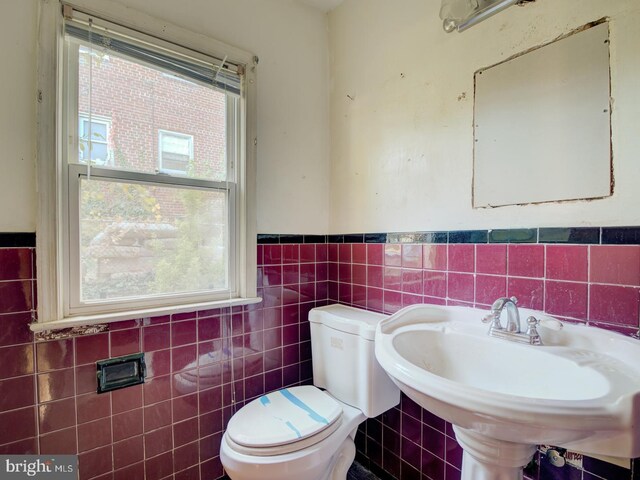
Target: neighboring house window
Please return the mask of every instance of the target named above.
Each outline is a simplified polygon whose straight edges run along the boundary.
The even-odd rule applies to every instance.
[[[184,134],[160,130],[159,133],[159,168],[160,172],[179,174],[186,175],[193,160],[193,136]]]
[[[88,163],[90,159],[92,165],[107,165],[109,162],[109,142],[108,144],[110,125],[110,120],[96,117],[83,114],[79,114],[79,121],[78,143],[79,145],[78,160],[83,163]]]
[[[39,322],[97,316],[108,321],[159,314],[163,312],[256,302],[255,179],[255,94],[254,56],[161,22],[146,24],[156,35],[149,36],[66,7],[59,67],[63,86],[55,117],[42,106],[39,118],[61,118],[58,142],[48,142],[46,127],[40,130],[40,152],[60,151],[56,166],[45,152],[39,155],[39,179],[46,183],[55,180],[42,195],[41,204],[51,209],[39,216],[39,270],[43,275]],[[194,51],[159,39],[167,30],[180,39],[192,39]],[[55,58],[54,42],[48,37],[41,42],[44,54],[40,65],[48,65],[46,58]],[[200,143],[198,158],[194,158],[194,137],[183,132],[196,131]],[[58,14],[55,7],[44,7],[48,15]],[[203,55],[214,44],[217,55]],[[54,87],[43,96],[45,106]],[[188,80],[176,83],[176,77]]]

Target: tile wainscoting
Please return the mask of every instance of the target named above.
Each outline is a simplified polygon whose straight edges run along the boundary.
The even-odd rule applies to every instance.
[[[265,300],[256,306],[132,320],[110,324],[107,332],[48,341],[35,341],[27,326],[35,312],[35,282],[33,236],[0,235],[0,383],[0,453],[79,453],[81,479],[214,479],[224,475],[218,456],[219,443],[229,416],[246,401],[277,388],[311,382],[311,353],[307,313],[316,305],[338,302],[389,314],[404,306],[417,302],[486,307],[500,295],[517,295],[521,304],[542,310],[568,321],[588,323],[630,334],[637,332],[640,297],[640,246],[633,236],[636,229],[605,233],[603,229],[571,229],[570,234],[533,229],[524,231],[430,232],[417,234],[380,234],[331,236],[259,235],[258,256],[259,293]],[[356,439],[359,461],[382,478],[449,480],[459,478],[461,452],[450,426],[404,397],[400,406],[362,425]],[[145,352],[149,372],[146,384],[100,395],[96,395],[95,360],[140,351]],[[541,454],[526,475],[532,479],[640,479],[640,473],[586,457],[578,459],[580,467],[553,468]]]
[[[637,229],[616,229],[614,233],[602,229],[533,229],[508,231],[508,236],[492,237],[492,232],[438,232],[411,234],[387,234],[386,243],[367,243],[367,239],[352,235],[334,238],[338,243],[328,244],[328,300],[379,312],[392,313],[405,306],[417,303],[470,306],[487,309],[495,299],[502,296],[517,296],[520,305],[546,312],[564,321],[585,323],[631,335],[638,332],[640,297],[640,246],[632,243]],[[403,396],[401,406],[363,424],[357,439],[358,460],[383,478],[450,480],[460,478],[462,452],[450,425]],[[640,478],[640,472],[610,464],[591,458],[574,455],[572,464],[559,468],[550,465],[545,456],[537,454],[536,461],[525,470],[526,478],[539,480],[556,479],[623,479]],[[547,242],[538,243],[543,234],[551,236]],[[425,239],[438,243],[408,243]],[[508,237],[512,243],[498,243]],[[636,462],[635,469],[640,471],[640,462]],[[377,241],[386,241],[380,234]]]
[[[249,307],[204,311],[152,318],[135,319],[109,324],[106,332],[47,341],[37,341],[27,328],[35,312],[34,242],[27,242],[27,247],[14,247],[15,236],[10,235],[0,252],[0,454],[78,454],[80,479],[120,480],[201,479],[212,480],[224,476],[219,457],[219,445],[226,423],[235,409],[266,392],[286,386],[311,383],[311,351],[307,318],[310,308],[327,303],[326,282],[316,283],[316,269],[326,278],[326,245],[319,246],[319,264],[305,249],[303,260],[298,257],[299,245],[283,248],[286,254],[282,259],[284,274],[278,284],[264,286],[264,303]],[[101,359],[145,351],[148,374],[145,384],[98,395],[95,362]]]

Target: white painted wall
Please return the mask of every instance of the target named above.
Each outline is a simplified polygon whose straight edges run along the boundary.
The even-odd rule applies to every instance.
[[[2,11],[0,18],[0,64],[3,68],[0,77],[0,232],[35,232],[36,192],[35,169],[36,106],[36,0],[0,0]]]
[[[637,133],[640,104],[638,85],[640,77],[640,3],[636,0],[542,0],[521,8],[512,8],[462,34],[442,32],[437,0],[401,0],[348,0],[329,14],[329,36],[326,14],[292,0],[153,0],[120,0],[122,4],[256,53],[260,57],[259,80],[258,232],[269,233],[307,233],[422,230],[567,225],[640,225],[640,137]],[[616,182],[614,197],[605,200],[478,210],[471,209],[473,72],[602,16],[611,16],[614,173]],[[0,231],[34,231],[36,190],[34,169],[36,0],[0,0],[3,11],[0,33],[3,73],[0,77],[0,145]],[[102,5],[108,0],[81,0]],[[327,57],[327,37],[330,44],[330,63]],[[328,84],[332,93],[328,102]]]
[[[540,0],[523,7],[513,7],[465,32],[446,34],[442,29],[438,13],[440,1],[406,0],[391,2],[384,0],[347,0],[329,14],[331,78],[331,233],[550,226],[607,225],[636,225],[640,224],[640,69],[640,2],[636,0]],[[473,72],[531,47],[545,43],[568,31],[604,16],[611,16],[612,121],[615,185],[614,195],[609,199],[473,210],[471,201],[473,136]],[[509,180],[496,175],[495,188]]]
[[[116,2],[141,12],[254,53],[261,59],[258,68],[258,170],[257,175],[258,233],[326,233],[328,226],[329,167],[328,84],[328,43],[327,16],[321,11],[291,0],[187,0],[123,0]],[[3,10],[0,32],[0,57],[3,67],[0,94],[0,136],[3,152],[0,158],[0,231],[33,231],[35,227],[35,176],[34,172],[36,0],[0,0]],[[77,0],[77,4],[108,10],[109,0]]]

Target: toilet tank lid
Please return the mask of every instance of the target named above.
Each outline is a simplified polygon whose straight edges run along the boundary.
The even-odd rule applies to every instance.
[[[354,334],[373,341],[377,324],[389,316],[382,314],[368,311],[338,304],[334,304],[312,309],[309,314],[309,322],[314,323],[323,324],[339,331]]]

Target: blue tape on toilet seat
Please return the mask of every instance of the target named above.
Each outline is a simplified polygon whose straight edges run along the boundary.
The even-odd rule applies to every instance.
[[[238,444],[248,447],[268,447],[287,444],[311,437],[335,424],[342,414],[342,405],[332,397],[318,388],[309,385],[286,388],[260,396],[240,409],[231,419],[228,425],[227,432],[230,438]]]

